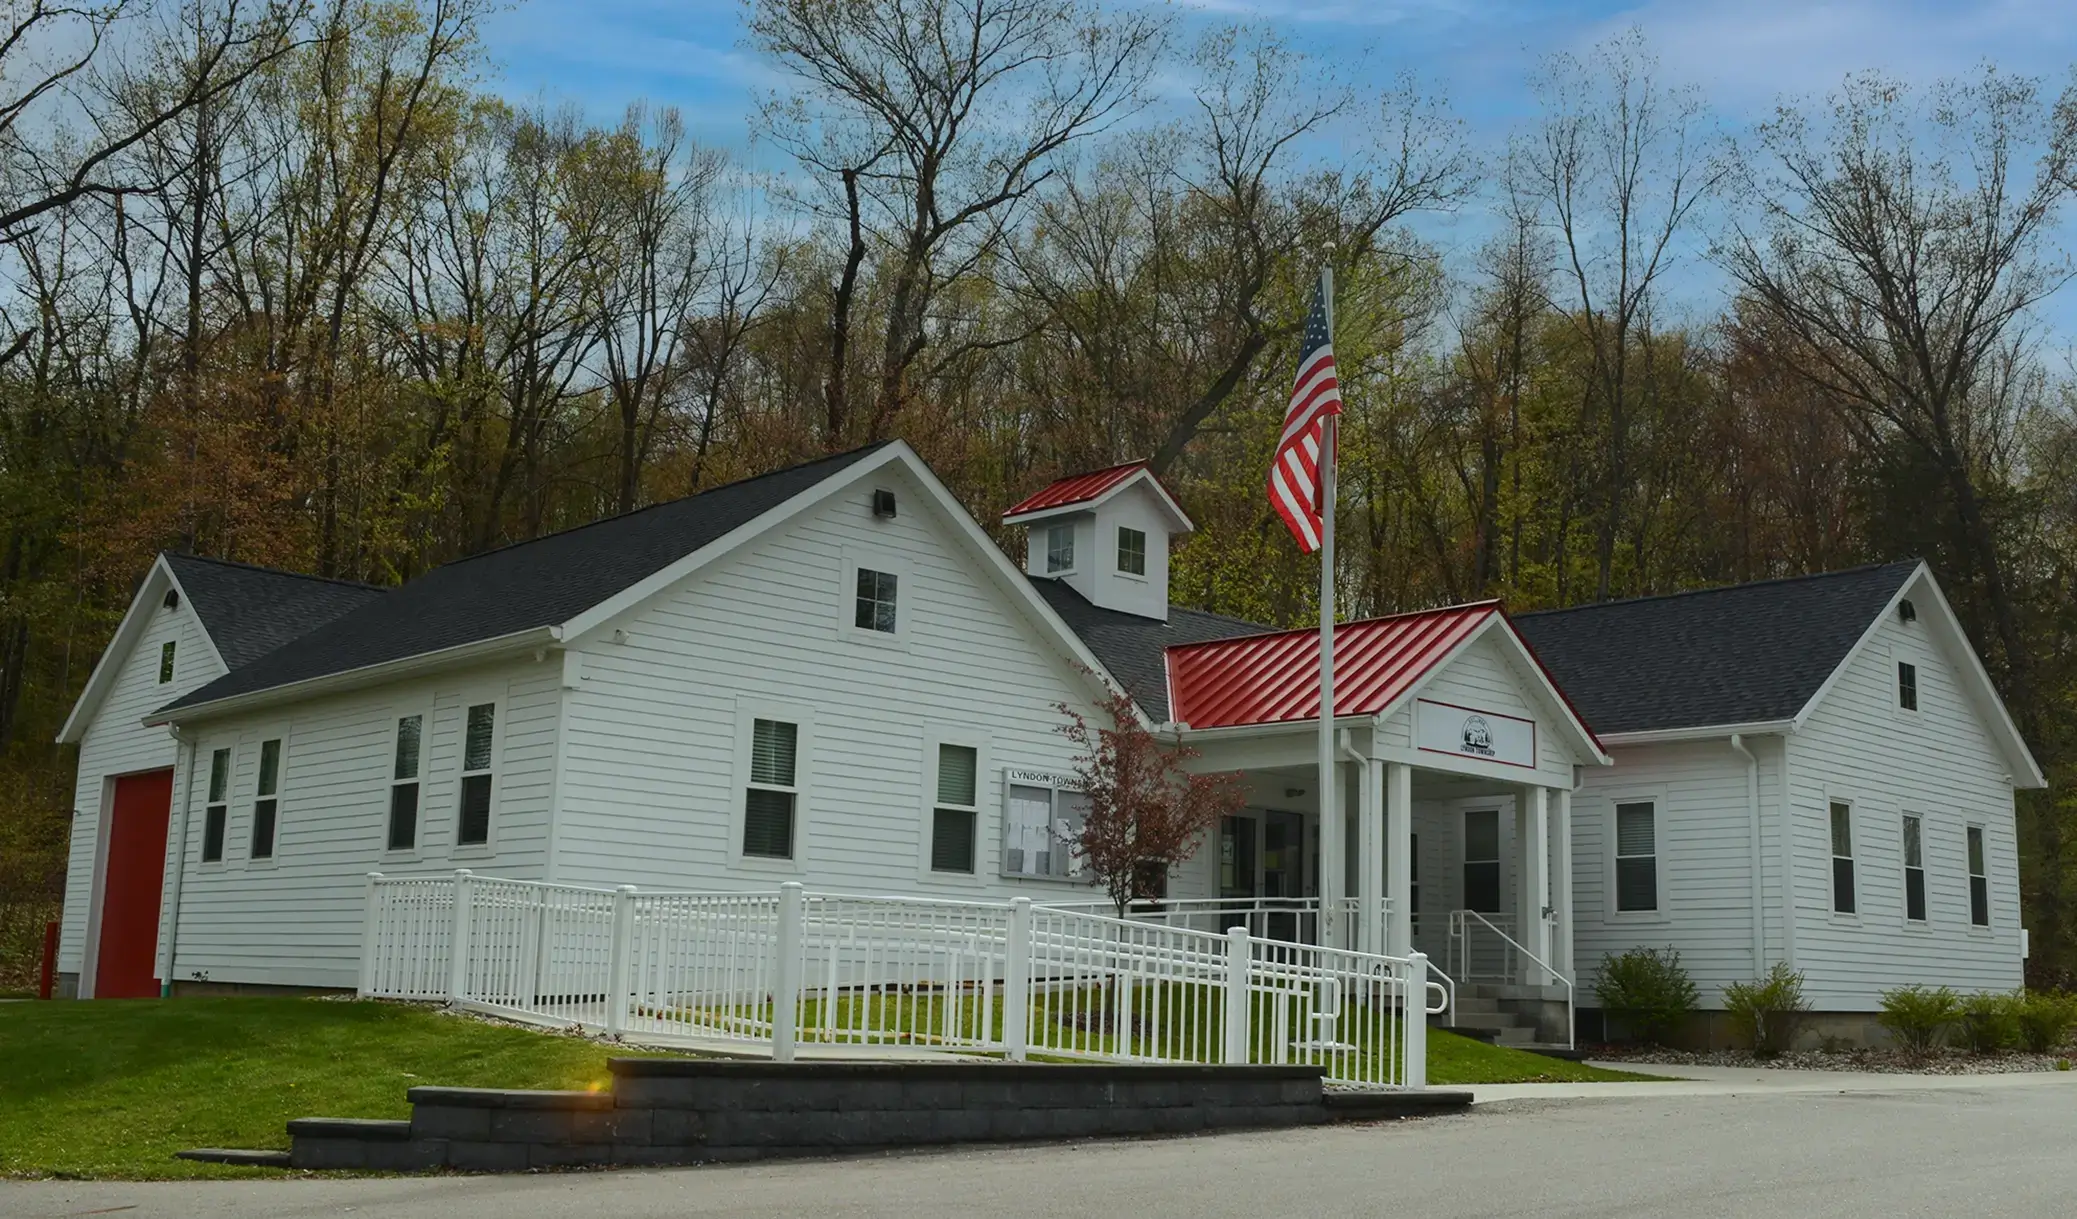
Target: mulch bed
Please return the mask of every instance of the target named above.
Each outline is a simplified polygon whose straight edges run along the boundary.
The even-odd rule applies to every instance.
[[[1730,1050],[1700,1052],[1631,1045],[1587,1046],[1587,1058],[1599,1062],[1677,1066],[1699,1066],[1942,1075],[1993,1074],[2069,1070],[2077,1065],[2077,1056],[2068,1050],[2053,1054],[2018,1052],[1979,1054],[1947,1047],[1919,1057],[1895,1049],[1798,1050],[1773,1058],[1758,1058],[1748,1051]]]

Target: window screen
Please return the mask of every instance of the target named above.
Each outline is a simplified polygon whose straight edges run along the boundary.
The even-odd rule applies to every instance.
[[[855,625],[861,629],[892,633],[897,630],[897,578],[895,574],[859,568],[857,574]]]
[[[212,751],[208,797],[205,814],[201,855],[202,862],[217,862],[222,860],[227,814],[227,799],[231,754],[231,750],[227,748]]]
[[[422,715],[408,715],[397,719],[392,774],[392,785],[386,847],[394,852],[415,849],[420,791],[419,779],[422,747],[423,719]]]
[[[1966,828],[1966,839],[1969,873],[1971,924],[1977,926],[1989,926],[1990,919],[1984,830],[1976,825]]]
[[[753,723],[749,786],[746,790],[743,855],[787,859],[794,855],[798,726],[790,722],[756,719]]]
[[[1927,918],[1926,899],[1926,878],[1923,863],[1922,840],[1923,835],[1922,818],[1907,814],[1902,820],[1902,842],[1904,869],[1906,916],[1908,920],[1924,922]]]
[[[471,705],[467,710],[457,840],[458,845],[481,845],[487,843],[490,825],[493,784],[492,761],[496,708],[494,703]]]
[[[1046,557],[1046,570],[1049,574],[1073,570],[1074,562],[1074,535],[1072,525],[1061,524],[1048,527],[1046,535],[1047,548]]]
[[[932,812],[931,863],[932,870],[969,873],[975,871],[977,820],[977,748],[952,744],[940,744],[938,752],[936,805]]]
[[[1656,809],[1652,802],[1619,803],[1616,808],[1616,882],[1618,911],[1655,911],[1659,908],[1656,841]]]
[[[1144,531],[1121,526],[1118,530],[1117,570],[1122,573],[1144,576],[1146,568],[1146,535]]]
[[[158,675],[158,684],[168,684],[173,680],[175,663],[176,645],[175,641],[167,641],[162,646],[160,655]]]
[[[1850,914],[1856,912],[1855,874],[1852,850],[1851,807],[1843,802],[1834,802],[1829,805],[1832,859],[1833,905],[1834,912]]]
[[[256,859],[272,858],[274,850],[278,813],[279,772],[282,742],[278,738],[262,741],[249,857]]]

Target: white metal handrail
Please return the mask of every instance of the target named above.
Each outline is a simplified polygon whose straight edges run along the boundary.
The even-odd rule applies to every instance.
[[[1217,932],[1017,899],[998,903],[814,893],[789,883],[775,892],[711,893],[592,888],[474,876],[465,870],[446,877],[369,878],[361,994],[448,1001],[458,1006],[657,1044],[759,1043],[786,1061],[804,1044],[873,1047],[875,1052],[976,1051],[1150,1062],[1317,1063],[1332,1083],[1425,1087],[1426,1018],[1454,1007],[1454,982],[1420,955],[1388,956],[1258,936],[1243,922]]]
[[[1572,980],[1524,946],[1498,923],[1513,923],[1511,916],[1497,915],[1490,917],[1485,913],[1461,908],[1450,913],[1448,962],[1456,977],[1469,981],[1480,980],[1481,972],[1474,967],[1473,934],[1482,929],[1500,942],[1502,967],[1497,981],[1509,983],[1520,981],[1525,972],[1519,968],[1521,962],[1534,966],[1542,975],[1564,988],[1566,1008],[1566,1046],[1576,1048],[1576,1021],[1575,988]]]
[[[1220,935],[1236,924],[1247,926],[1254,937],[1320,943],[1321,898],[1311,896],[1190,899],[1138,899],[1128,904],[1125,915],[1128,920],[1177,926]],[[1345,897],[1336,902],[1345,942],[1355,942],[1365,903],[1360,897]],[[1046,908],[1114,916],[1117,908],[1111,901],[1039,901]],[[1392,906],[1390,899],[1376,899],[1379,925],[1387,923]]]

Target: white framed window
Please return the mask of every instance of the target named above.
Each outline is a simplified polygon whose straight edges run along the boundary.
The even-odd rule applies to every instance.
[[[1965,828],[1966,851],[1969,880],[1970,921],[1973,927],[1989,927],[1991,921],[1990,916],[1985,837],[1984,826],[1970,825]]]
[[[1006,878],[1080,881],[1086,870],[1079,843],[1088,814],[1088,797],[1066,777],[1028,771],[1006,770],[1001,870]]]
[[[899,575],[895,573],[859,566],[855,574],[855,603],[853,624],[856,628],[892,635],[897,633],[899,620],[898,607]]]
[[[274,856],[278,827],[283,744],[283,737],[263,739],[260,744],[249,850],[249,859],[257,861],[271,860]]]
[[[1912,662],[1900,660],[1896,662],[1897,704],[1900,710],[1914,712],[1918,710],[1919,702],[1918,667]]]
[[[421,711],[396,717],[394,724],[394,742],[385,844],[388,852],[412,852],[417,846],[423,761],[425,715]]]
[[[1856,914],[1855,870],[1853,852],[1852,809],[1849,802],[1832,800],[1829,804],[1829,818],[1831,857],[1832,906],[1834,914]]]
[[[1046,571],[1049,575],[1071,572],[1074,568],[1075,555],[1074,538],[1074,526],[1070,523],[1056,523],[1048,527],[1046,533]]]
[[[791,721],[756,717],[751,720],[749,772],[745,789],[741,852],[746,857],[787,860],[795,859],[799,800],[800,724]]]
[[[1615,805],[1615,869],[1616,911],[1623,913],[1657,912],[1660,908],[1659,860],[1656,801],[1623,801]]]
[[[176,642],[169,640],[161,645],[157,682],[162,685],[171,683],[174,677],[176,650]]]
[[[228,812],[228,795],[233,751],[229,747],[212,750],[201,847],[201,863],[217,863],[222,862]]]
[[[1907,921],[1922,923],[1927,921],[1926,875],[1923,860],[1923,816],[1907,813],[1902,816],[1902,847],[1905,911]]]
[[[458,787],[455,843],[457,847],[487,847],[491,844],[496,793],[495,768],[499,726],[499,701],[491,700],[465,702],[462,719],[463,732]]]
[[[1121,526],[1117,530],[1116,568],[1119,573],[1134,576],[1146,575],[1147,547],[1147,534],[1142,530]]]
[[[979,825],[978,794],[980,751],[976,746],[945,741],[936,742],[934,796],[930,812],[930,871],[973,875],[977,869]]]
[[[899,555],[874,548],[847,549],[842,561],[837,601],[836,623],[839,637],[852,642],[905,650],[911,621],[915,614],[917,586],[908,561]]]
[[[1489,913],[1499,912],[1502,908],[1502,867],[1500,817],[1497,809],[1469,809],[1463,813],[1462,901],[1465,909]]]

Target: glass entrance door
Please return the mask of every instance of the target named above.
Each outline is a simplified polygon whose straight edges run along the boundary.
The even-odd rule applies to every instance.
[[[1299,813],[1271,810],[1263,814],[1262,879],[1262,896],[1272,912],[1267,916],[1265,933],[1268,938],[1297,941],[1300,921],[1296,901],[1280,903],[1275,899],[1295,899],[1304,897],[1304,817]],[[1289,907],[1288,911],[1278,912],[1274,908],[1281,903]]]

